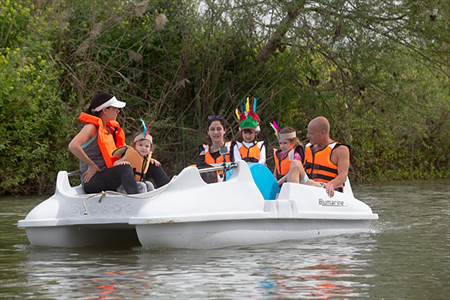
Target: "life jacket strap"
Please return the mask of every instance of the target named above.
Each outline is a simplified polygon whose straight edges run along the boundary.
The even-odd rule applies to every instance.
[[[312,163],[308,162],[307,162],[304,167],[306,171],[306,169],[310,169],[314,167],[314,168],[316,170],[320,170],[328,172],[335,174],[339,174],[338,173],[337,169],[333,168],[332,168],[318,164],[314,164],[314,166],[313,165]]]

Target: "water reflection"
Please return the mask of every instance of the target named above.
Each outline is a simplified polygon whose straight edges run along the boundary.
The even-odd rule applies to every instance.
[[[16,227],[17,220],[22,219],[38,200],[1,202],[0,211],[0,269],[1,273],[0,298],[11,299],[169,299],[189,297],[196,299],[242,299],[246,298],[267,299],[351,299],[368,298],[383,299],[449,299],[450,291],[450,186],[449,181],[435,181],[411,185],[398,184],[381,186],[367,185],[354,188],[356,196],[370,205],[380,216],[380,220],[374,224],[373,232],[274,244],[211,250],[171,250],[151,251],[141,248],[107,248],[61,249],[33,247],[29,246],[24,231]]]
[[[348,297],[367,297],[369,292],[366,278],[373,276],[364,269],[368,262],[361,254],[372,250],[374,241],[369,234],[325,238],[299,242],[285,242],[276,244],[211,250],[171,250],[151,251],[140,248],[118,250],[98,249],[81,250],[53,249],[34,247],[27,248],[27,258],[21,267],[20,277],[25,276],[27,284],[27,293],[34,295],[42,295],[50,298],[56,296],[60,299],[133,299],[176,297],[188,294],[193,298],[236,298],[276,299],[283,298],[308,299],[340,299]]]

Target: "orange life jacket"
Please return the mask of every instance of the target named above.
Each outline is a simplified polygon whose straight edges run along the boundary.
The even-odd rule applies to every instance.
[[[254,143],[250,148],[247,148],[244,144],[240,142],[235,142],[238,147],[239,152],[243,161],[254,163],[258,163],[260,159],[261,150],[264,145],[264,141]]]
[[[221,155],[215,159],[211,156],[210,150],[210,146],[206,144],[203,144],[203,146],[205,153],[205,163],[207,164],[222,163],[224,162],[223,157],[223,155]],[[224,146],[227,147],[228,152],[225,156],[225,162],[231,162],[231,147],[232,143],[230,142],[226,142]]]
[[[117,148],[125,145],[125,136],[123,131],[117,121],[113,120],[108,122],[106,126],[111,130],[109,131],[104,127],[101,119],[92,115],[85,113],[81,113],[78,119],[84,123],[91,124],[95,125],[97,129],[97,138],[99,147],[106,165],[108,168],[112,167],[115,161],[119,159],[119,158],[112,156],[112,152]]]
[[[309,178],[315,181],[327,183],[337,177],[338,173],[338,166],[331,161],[331,157],[332,151],[342,144],[336,142],[332,142],[322,149],[314,153],[312,151],[312,147],[311,143],[306,145],[305,153],[305,157],[304,168]],[[343,184],[337,188],[343,189]]]
[[[131,146],[125,145],[113,151],[112,155],[120,158],[130,163],[133,169],[135,176],[135,181],[145,181],[146,173],[148,169],[152,152],[144,157],[140,155],[138,151]]]
[[[282,152],[283,151],[273,148],[274,153],[274,157],[276,169],[276,172],[277,180],[281,179],[284,176],[289,172],[292,158],[293,159],[295,152],[294,150],[290,150],[286,156],[287,157],[283,158],[280,162],[278,154]]]

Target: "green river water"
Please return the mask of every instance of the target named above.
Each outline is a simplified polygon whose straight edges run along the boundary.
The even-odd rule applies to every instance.
[[[150,251],[143,248],[108,248],[62,249],[30,246],[24,230],[17,228],[17,221],[24,218],[29,211],[47,197],[1,197],[0,205],[0,299],[7,299],[210,299],[450,299],[450,180],[434,180],[384,184],[380,185],[362,184],[353,187],[355,197],[370,205],[380,219],[372,224],[372,232],[261,245],[210,250],[168,250]]]

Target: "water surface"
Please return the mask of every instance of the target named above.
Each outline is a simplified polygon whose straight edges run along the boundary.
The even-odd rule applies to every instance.
[[[30,210],[45,198],[37,197],[1,198],[0,203],[0,299],[171,299],[188,297],[194,299],[443,299],[450,299],[450,180],[437,180],[374,185],[361,185],[354,187],[355,196],[370,205],[375,213],[379,214],[380,220],[373,223],[372,232],[261,245],[210,250],[167,250],[151,251],[140,247],[132,248],[105,248],[61,249],[30,246],[23,230],[16,227],[18,220],[23,219]]]

